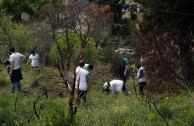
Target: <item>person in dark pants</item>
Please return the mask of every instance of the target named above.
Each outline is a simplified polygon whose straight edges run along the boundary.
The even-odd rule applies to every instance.
[[[124,57],[123,62],[119,69],[119,76],[122,81],[123,79],[123,86],[122,90],[125,91],[126,89],[126,83],[127,79],[128,75],[127,77],[128,71],[128,64],[129,62],[127,58],[125,58]]]
[[[79,63],[79,65],[76,69],[76,80],[75,89],[77,89],[77,96],[78,94],[77,99],[77,104],[79,105],[81,99],[83,99],[83,104],[87,103],[86,102],[86,98],[88,89],[89,79],[89,72],[86,70],[84,68],[85,63],[84,60],[80,60]]]
[[[20,63],[23,59],[24,61],[25,56],[19,53],[15,52],[15,48],[13,47],[12,47],[9,49],[10,53],[10,58],[9,60],[11,64],[10,71],[9,75],[10,73],[11,86],[11,92],[14,93],[15,91],[15,90],[16,85],[18,90],[20,93],[21,87],[20,80],[22,79],[22,75],[20,65]]]
[[[146,84],[146,78],[144,70],[142,67],[140,67],[139,72],[137,74],[137,79],[139,83],[139,90],[140,94],[142,94],[143,96],[144,92],[143,90]]]

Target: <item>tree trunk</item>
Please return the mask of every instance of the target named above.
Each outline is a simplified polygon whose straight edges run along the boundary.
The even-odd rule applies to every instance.
[[[84,58],[84,48],[82,47],[81,46],[79,54],[79,58],[82,59]]]
[[[67,71],[71,70],[70,69],[70,63],[71,55],[70,57],[71,53],[71,48],[69,40],[68,32],[68,28],[66,28],[65,31],[67,44],[68,49],[67,50]]]

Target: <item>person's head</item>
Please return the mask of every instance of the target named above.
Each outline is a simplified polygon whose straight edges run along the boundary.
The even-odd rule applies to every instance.
[[[85,63],[85,61],[84,60],[80,60],[79,63],[79,64],[80,67],[84,67]]]
[[[143,74],[143,69],[141,69],[140,72],[140,74]]]
[[[105,82],[105,83],[102,90],[108,92],[110,92],[110,82],[109,81]]]
[[[9,50],[10,54],[11,53],[15,52],[15,48],[13,47],[12,46]]]
[[[35,55],[35,50],[31,50],[31,54],[34,55]]]
[[[124,64],[129,64],[129,62],[128,58],[124,58],[123,61]]]
[[[88,68],[89,70],[93,70],[93,65],[89,64]]]

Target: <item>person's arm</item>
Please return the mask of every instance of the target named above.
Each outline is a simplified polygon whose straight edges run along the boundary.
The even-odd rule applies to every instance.
[[[124,69],[123,73],[124,71],[124,76],[126,76],[128,71],[128,67],[129,66],[125,65]]]
[[[25,57],[24,55],[20,54],[20,57],[22,57],[21,62],[24,61]]]
[[[11,76],[14,66],[14,61],[10,61],[11,65],[10,66],[10,73],[9,73]]]
[[[90,83],[89,85],[90,82],[89,75],[89,72],[86,77],[86,80],[88,88],[89,89],[90,85],[89,87]]]
[[[10,62],[10,69],[9,73],[11,76],[14,66],[14,61],[13,56],[10,56],[9,60]]]
[[[29,64],[30,60],[31,59],[29,59],[26,64],[26,66]]]
[[[31,59],[31,55],[30,55],[26,64],[26,66],[30,63]]]

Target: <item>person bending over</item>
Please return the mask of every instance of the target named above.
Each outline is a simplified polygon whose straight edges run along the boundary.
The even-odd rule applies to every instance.
[[[117,93],[118,92],[122,92],[123,91],[123,87],[124,81],[122,80],[117,80],[115,79],[109,82],[110,81],[108,81],[104,83],[103,87],[103,91],[111,92],[110,91]]]

